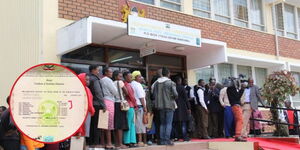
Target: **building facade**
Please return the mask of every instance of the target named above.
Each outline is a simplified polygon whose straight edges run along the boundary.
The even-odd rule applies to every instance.
[[[300,78],[300,2],[296,0],[184,0],[30,0],[25,2],[21,0],[2,1],[0,6],[1,28],[1,63],[2,85],[0,93],[1,104],[4,104],[4,100],[9,93],[14,81],[26,68],[39,63],[47,62],[60,63],[86,72],[88,64],[108,65],[120,70],[129,69],[140,69],[149,80],[160,66],[168,66],[172,71],[174,76],[179,74],[188,78],[190,84],[195,84],[198,79],[202,78],[206,80],[213,75],[220,82],[229,76],[237,76],[241,74],[254,78],[256,84],[262,87],[266,76],[274,71],[284,69],[292,71],[298,83]],[[127,15],[136,14],[138,16],[157,21],[183,26],[189,28],[201,30],[202,47],[198,49],[190,46],[173,44],[169,42],[163,42],[155,40],[146,40],[142,38],[127,37]],[[145,57],[140,57],[140,51],[137,44],[153,45],[159,52]],[[74,27],[78,25],[86,25],[92,35],[87,35],[88,42],[79,46],[77,42],[86,38],[75,38],[86,30],[82,27]],[[300,96],[298,95],[292,98],[294,106],[300,106]]]

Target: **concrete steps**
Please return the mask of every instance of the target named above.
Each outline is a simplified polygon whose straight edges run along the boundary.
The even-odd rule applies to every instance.
[[[174,146],[155,145],[153,145],[145,147],[141,147],[125,149],[128,150],[217,150],[215,149],[210,149],[208,148],[209,146],[208,142],[176,142]],[[86,150],[103,150],[105,149],[99,148],[90,148]]]

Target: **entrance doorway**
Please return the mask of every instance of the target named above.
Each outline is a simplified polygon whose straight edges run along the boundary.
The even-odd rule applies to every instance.
[[[186,79],[186,57],[181,55],[168,54],[164,53],[158,53],[143,57],[140,57],[139,51],[130,49],[115,47],[98,45],[92,44],[63,55],[61,59],[62,64],[72,69],[77,73],[85,72],[88,73],[88,69],[89,65],[94,64],[100,65],[101,67],[108,66],[114,70],[118,70],[122,72],[126,70],[132,72],[138,69],[149,84],[155,74],[157,76],[157,71],[163,67],[167,67],[171,72],[171,78],[175,78],[175,76],[180,76]]]

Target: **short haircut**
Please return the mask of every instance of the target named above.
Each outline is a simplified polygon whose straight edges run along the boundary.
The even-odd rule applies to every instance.
[[[4,111],[8,108],[4,106],[0,106],[0,110],[1,108],[3,112]]]
[[[176,76],[175,79],[175,81],[176,83],[180,81],[181,80],[182,82],[182,78],[180,76]]]
[[[112,79],[115,81],[117,77],[121,72],[119,70],[115,70],[113,73]]]
[[[212,76],[209,80],[210,83],[212,80],[217,80],[213,77]]]
[[[163,67],[162,70],[162,75],[164,76],[168,76],[170,72],[166,67]]]
[[[129,71],[125,71],[123,74],[124,80],[126,78],[129,73],[130,75],[130,72]]]
[[[203,81],[205,81],[203,79],[199,79],[198,82],[198,84],[202,82]]]
[[[104,67],[102,71],[102,73],[104,76],[106,72],[109,72],[107,71],[111,68],[107,67]]]
[[[93,64],[89,66],[89,71],[91,72],[99,67],[99,65],[97,65]]]

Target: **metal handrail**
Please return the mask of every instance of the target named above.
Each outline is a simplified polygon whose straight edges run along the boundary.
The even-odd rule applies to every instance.
[[[285,125],[290,125],[295,126],[298,128],[296,129],[299,135],[299,139],[300,138],[300,134],[299,129],[300,125],[298,124],[294,124],[281,122],[269,120],[257,119],[253,118],[253,116],[252,114],[250,120],[254,121],[252,122],[256,121],[267,122],[272,123],[276,125],[280,124]],[[259,107],[273,109],[278,109],[287,110],[300,111],[299,109],[285,108],[276,107],[276,108],[269,106],[257,106]],[[255,134],[254,135],[255,137]]]

